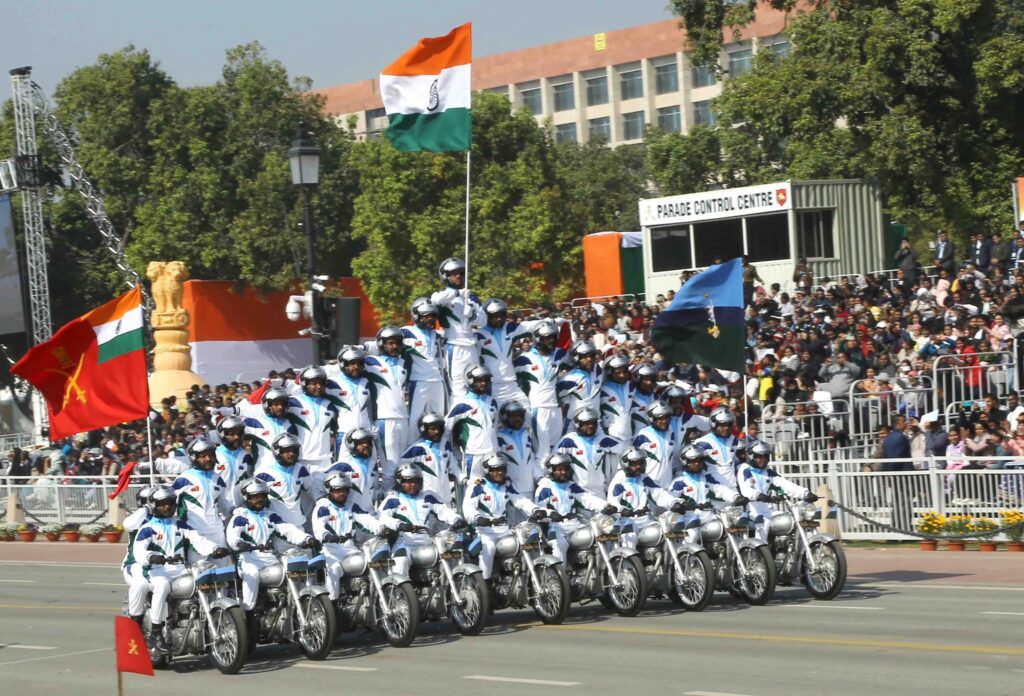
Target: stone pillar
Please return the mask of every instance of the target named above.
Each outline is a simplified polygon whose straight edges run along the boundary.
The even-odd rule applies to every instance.
[[[118,526],[122,525],[125,517],[124,510],[121,505],[121,496],[117,496],[113,500],[108,499],[108,524]]]
[[[13,524],[21,524],[25,522],[24,512],[20,504],[20,497],[21,487],[12,486],[9,490],[9,494],[7,499],[6,514],[5,522]]]
[[[153,354],[154,371],[149,380],[151,404],[158,409],[163,398],[174,395],[180,397],[195,384],[206,384],[203,380],[191,370],[192,363],[187,328],[190,318],[187,311],[181,305],[184,281],[188,279],[188,269],[182,261],[162,262],[152,261],[147,268],[147,275],[150,280],[155,307],[151,319],[155,343]]]
[[[817,504],[821,513],[821,519],[819,529],[821,533],[831,536],[837,539],[841,539],[840,527],[838,521],[838,516],[829,520],[828,516],[831,506],[829,501],[835,499],[827,484],[822,483],[818,488],[815,494],[819,496]]]

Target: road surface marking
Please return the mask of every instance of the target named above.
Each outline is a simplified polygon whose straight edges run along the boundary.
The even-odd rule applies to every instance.
[[[685,696],[745,696],[741,694],[736,694],[724,692],[702,691],[692,691],[690,692],[685,692]]]
[[[985,615],[996,615],[1019,616],[1024,616],[1024,613],[1020,612],[1008,612],[990,611],[980,612]]]
[[[7,583],[20,583],[31,584],[37,581],[31,580],[9,579],[0,579],[0,582]]]
[[[312,669],[321,669],[358,672],[368,672],[377,671],[379,668],[332,665],[307,663],[296,663],[293,667]]]
[[[103,586],[122,587],[126,587],[126,584],[124,582],[118,583],[92,582],[83,582],[82,585],[95,586]]]
[[[0,644],[0,648],[24,649],[29,650],[54,650],[58,649],[57,647],[47,646],[43,646],[19,644]]]
[[[780,604],[774,606],[783,607],[817,608],[826,609],[859,610],[879,611],[885,609],[881,607],[845,606],[834,604],[807,603],[803,604]]]
[[[904,589],[946,589],[969,590],[990,591],[1003,592],[1001,591],[1018,592],[1024,592],[1024,587],[1011,586],[969,585],[935,584],[926,584],[911,582],[879,582],[877,583],[870,583],[871,586],[886,587],[898,587]]]
[[[92,568],[113,569],[121,567],[117,563],[106,565],[83,563],[69,563],[45,561],[4,561],[0,560],[0,565],[23,566],[38,566],[49,567],[72,568]]]
[[[501,677],[481,675],[470,675],[462,677],[465,679],[487,681],[506,682],[538,685],[559,686],[573,686],[581,684],[577,682],[572,682],[521,678]]]
[[[115,604],[107,605],[74,605],[52,604],[11,604],[6,603],[0,604],[0,608],[11,609],[48,609],[68,611],[110,611],[116,608]]]
[[[102,652],[109,652],[114,649],[110,647],[97,649],[54,655],[43,657],[31,658],[8,662],[0,662],[0,668],[13,665],[43,660],[57,659],[72,656]]]
[[[826,636],[803,635],[763,634],[716,631],[675,630],[632,627],[611,627],[584,625],[548,625],[537,623],[530,623],[521,626],[550,630],[617,633],[622,634],[728,639],[748,642],[752,640],[770,642],[849,647],[898,649],[931,652],[945,652],[1001,655],[1024,656],[1024,647],[946,644],[934,643],[879,640],[834,638]]]

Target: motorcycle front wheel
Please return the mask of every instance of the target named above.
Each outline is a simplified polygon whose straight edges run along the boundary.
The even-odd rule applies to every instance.
[[[547,565],[537,562],[534,567],[540,586],[540,592],[530,601],[533,608],[544,624],[561,624],[567,616],[570,604],[570,584],[564,568],[561,564],[553,565]]]
[[[679,553],[678,560],[683,573],[682,577],[677,577],[674,567],[672,571],[674,583],[669,590],[669,596],[672,601],[690,611],[702,611],[710,603],[714,590],[714,581],[710,558],[706,552],[691,553],[683,551]]]
[[[774,593],[776,584],[776,575],[774,562],[766,546],[758,547],[744,547],[739,549],[740,556],[748,571],[747,575],[743,575],[737,562],[734,570],[737,584],[737,588],[745,601],[753,605],[764,605],[771,599]]]
[[[611,566],[619,583],[618,587],[608,586],[606,593],[616,612],[622,616],[635,616],[642,610],[647,594],[646,574],[640,561],[636,556],[624,557],[619,556],[611,558]]]
[[[489,590],[480,573],[454,573],[454,582],[458,594],[449,598],[449,614],[458,631],[464,635],[478,635],[483,629],[489,609]]]
[[[390,645],[394,647],[408,647],[414,640],[418,630],[419,618],[419,606],[417,596],[410,583],[403,583],[385,585],[382,589],[382,597],[390,613],[381,617],[381,627]]]
[[[227,609],[212,609],[211,614],[211,620],[217,631],[218,638],[209,637],[209,653],[212,661],[219,671],[224,674],[237,674],[244,666],[248,653],[248,638],[244,613],[240,607],[232,607]]]
[[[312,660],[324,660],[332,650],[334,637],[337,633],[335,608],[326,595],[306,596],[300,599],[305,617],[305,625],[298,629],[297,638],[300,648],[307,659]]]
[[[840,593],[844,587],[847,573],[847,564],[842,546],[837,540],[825,542],[819,541],[810,543],[810,553],[816,564],[815,571],[811,572],[805,559],[802,576],[802,580],[809,593],[817,599],[830,600]]]

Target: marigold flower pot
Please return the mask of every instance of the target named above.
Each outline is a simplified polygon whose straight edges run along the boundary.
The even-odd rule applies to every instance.
[[[998,547],[996,542],[988,541],[979,542],[979,550],[982,552],[996,552]]]
[[[81,536],[81,532],[72,530],[63,532],[63,537],[65,541],[70,542],[78,542]]]
[[[925,551],[936,551],[938,544],[937,540],[933,539],[921,539],[920,542],[920,550]]]
[[[966,547],[966,542],[962,541],[949,541],[947,544],[947,551],[964,551]]]
[[[103,532],[103,536],[108,543],[120,543],[123,532],[119,531],[113,532]]]
[[[34,541],[37,535],[37,531],[33,530],[27,530],[18,532],[20,539],[24,542],[30,542]]]
[[[95,543],[99,541],[100,535],[96,534],[94,535],[83,535],[85,540],[90,543]]]
[[[61,536],[59,532],[49,533],[45,535],[48,540],[52,542],[55,542],[59,540]]]
[[[1006,550],[1009,552],[1024,552],[1024,542],[1018,541],[1013,542],[1008,542],[1006,545]]]

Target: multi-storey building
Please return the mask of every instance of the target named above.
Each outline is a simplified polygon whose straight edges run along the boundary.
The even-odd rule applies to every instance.
[[[525,108],[542,123],[549,124],[556,142],[583,141],[598,136],[613,146],[641,141],[647,124],[669,131],[688,132],[694,125],[715,123],[710,104],[721,91],[720,73],[711,66],[694,64],[685,50],[685,33],[674,18],[662,21],[474,59],[472,82],[474,90],[485,90],[506,96],[515,108]],[[755,53],[768,50],[784,55],[790,48],[784,34],[785,13],[761,9],[752,23],[724,45],[719,58],[722,80],[750,71]],[[326,109],[342,126],[354,119],[357,134],[370,137],[388,127],[376,78],[319,90],[326,98]]]

